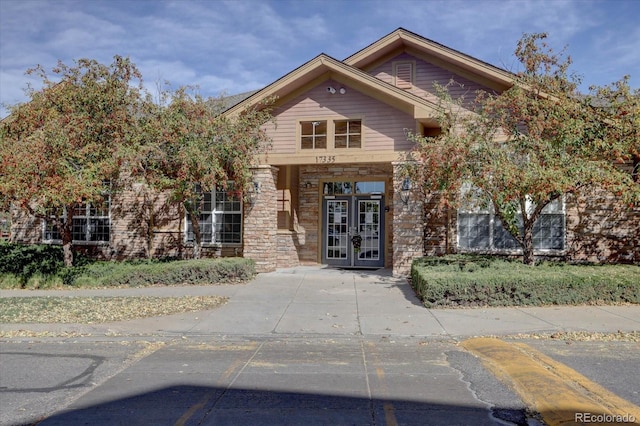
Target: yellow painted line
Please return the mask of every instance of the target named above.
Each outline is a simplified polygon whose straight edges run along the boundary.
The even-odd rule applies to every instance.
[[[528,406],[540,414],[549,426],[586,424],[585,418],[605,420],[596,424],[617,424],[640,425],[640,408],[596,384],[569,367],[550,358],[529,346],[521,343],[510,344],[495,338],[474,338],[462,342],[462,346],[479,357],[487,368],[503,382],[510,384]]]
[[[222,380],[226,381],[231,378],[231,376],[235,374],[240,368],[246,364],[246,361],[241,359],[237,359],[228,367],[222,375],[221,378]]]
[[[199,410],[203,408],[213,396],[213,392],[208,392],[210,393],[205,394],[201,400],[196,404],[190,407],[174,424],[174,426],[184,426],[189,419]]]
[[[395,416],[395,410],[394,405],[388,401],[383,403],[383,409],[385,416],[385,424],[389,426],[398,426],[397,420]],[[387,393],[384,369],[380,367],[376,367],[376,374],[386,394]]]
[[[385,415],[385,424],[388,426],[396,426],[398,425],[397,420],[395,416],[395,409],[392,403],[390,402],[386,402],[384,403],[383,404],[383,408]]]
[[[391,401],[384,401],[383,404],[383,410],[385,418],[385,425],[390,426],[398,426],[398,422],[395,415],[395,407]],[[381,367],[376,367],[375,371],[379,381],[382,392],[384,395],[388,395],[389,391],[387,386],[384,369]],[[380,364],[380,358],[373,343],[369,343],[368,345],[371,350],[372,357],[376,363]]]
[[[183,414],[174,424],[174,426],[184,426],[198,410],[202,409],[211,399],[216,394],[213,392],[208,392],[197,403],[193,405],[186,411]],[[256,342],[250,342],[249,344],[241,346],[227,346],[221,347],[205,345],[196,346],[195,348],[199,350],[223,350],[231,352],[236,351],[246,351],[255,350],[256,346]],[[221,380],[226,381],[248,362],[241,359],[237,359],[221,374]]]

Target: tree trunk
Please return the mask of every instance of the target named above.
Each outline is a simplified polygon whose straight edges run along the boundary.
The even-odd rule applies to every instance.
[[[529,223],[525,223],[523,231],[523,263],[530,266],[534,266],[535,264],[534,248],[533,243],[533,222]]]
[[[202,238],[200,229],[199,224],[198,212],[193,210],[186,207],[190,218],[194,235],[193,259],[201,259],[202,243]]]
[[[150,195],[147,187],[144,191],[144,202],[148,213],[147,228],[146,239],[147,237],[147,259],[151,259],[153,251],[153,243],[155,227],[155,215],[153,198]]]
[[[72,230],[73,218],[71,213],[69,213],[64,221],[59,222],[61,226],[60,232],[62,240],[63,255],[64,261],[64,265],[68,267],[73,266],[72,236]],[[69,207],[67,211],[71,212],[73,211],[73,207]]]
[[[199,220],[193,216],[191,218],[194,235],[193,259],[201,259],[202,244],[201,239],[201,234],[199,226]]]

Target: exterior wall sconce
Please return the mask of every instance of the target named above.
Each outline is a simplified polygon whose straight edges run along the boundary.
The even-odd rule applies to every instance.
[[[408,205],[409,200],[410,196],[411,186],[411,182],[409,178],[405,178],[402,183],[402,184],[400,192],[400,198],[402,202],[404,205]]]
[[[253,181],[249,187],[248,191],[247,192],[247,200],[250,205],[256,204],[255,203],[257,199],[257,198],[261,191],[261,183],[256,181]]]

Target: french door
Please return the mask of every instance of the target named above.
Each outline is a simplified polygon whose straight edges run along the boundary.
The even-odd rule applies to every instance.
[[[322,262],[333,266],[354,267],[384,267],[384,204],[382,196],[327,196],[323,198],[322,255]]]

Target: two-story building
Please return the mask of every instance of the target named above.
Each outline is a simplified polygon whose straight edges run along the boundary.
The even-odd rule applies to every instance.
[[[224,114],[235,115],[269,97],[278,97],[273,112],[276,121],[265,128],[273,141],[269,150],[258,159],[254,172],[254,186],[250,203],[234,199],[228,193],[215,192],[206,197],[200,221],[204,237],[205,255],[240,255],[254,259],[260,272],[309,263],[362,268],[391,267],[396,274],[407,274],[412,259],[425,254],[439,254],[469,250],[500,253],[514,251],[489,211],[436,211],[429,198],[419,194],[400,174],[400,165],[412,146],[406,132],[434,135],[439,132],[434,82],[445,85],[452,79],[458,83],[451,96],[472,95],[476,90],[503,91],[513,84],[513,74],[403,29],[398,29],[341,61],[323,53],[231,107]],[[640,233],[640,212],[616,208],[615,197],[607,196],[566,200],[547,211],[536,230],[536,242],[540,253],[576,260],[615,261],[640,261],[637,237]],[[135,184],[133,189],[114,195],[106,209],[85,209],[78,217],[77,243],[81,246],[97,245],[102,256],[118,258],[175,255],[188,251],[192,237],[188,218],[178,206],[168,207],[154,220],[152,233],[145,215],[136,213],[144,188]],[[55,236],[44,222],[18,221],[16,240],[55,241]],[[161,210],[166,198],[156,194],[150,203]]]

